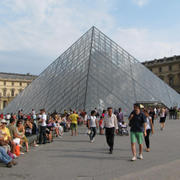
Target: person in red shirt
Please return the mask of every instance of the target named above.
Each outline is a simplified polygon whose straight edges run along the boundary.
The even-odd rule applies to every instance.
[[[4,119],[4,116],[2,112],[0,115],[0,119]]]

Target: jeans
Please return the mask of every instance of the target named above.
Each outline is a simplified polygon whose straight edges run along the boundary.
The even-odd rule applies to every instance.
[[[95,138],[96,132],[96,127],[92,127],[90,128],[91,132],[89,136],[90,138],[90,140],[93,140],[94,136]]]
[[[43,140],[44,145],[46,142],[46,126],[40,126],[39,139],[39,144],[43,143],[42,142],[42,138]]]
[[[0,147],[0,161],[1,161],[6,164],[7,164],[12,161],[12,158],[8,155],[3,147]]]
[[[114,127],[112,128],[106,128],[105,135],[106,135],[106,139],[107,143],[110,148],[110,151],[113,151],[114,141],[114,134],[115,128]]]

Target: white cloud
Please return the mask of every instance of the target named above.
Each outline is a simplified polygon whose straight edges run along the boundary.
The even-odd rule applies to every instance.
[[[21,62],[25,63],[27,58],[29,63],[32,58],[32,64],[37,65],[36,62],[39,61],[39,63],[44,65],[38,69],[46,67],[49,64],[65,50],[87,30],[94,25],[98,27],[102,31],[109,36],[125,49],[138,59],[143,60],[153,59],[159,57],[170,56],[176,54],[180,54],[179,46],[180,48],[180,43],[176,41],[172,41],[165,36],[160,39],[161,31],[155,31],[152,33],[149,29],[125,28],[120,27],[114,16],[110,13],[111,7],[110,1],[106,1],[107,3],[103,0],[94,1],[93,4],[89,4],[89,6],[81,0],[73,1],[69,4],[69,0],[45,0],[41,1],[33,0],[4,0],[3,5],[12,17],[9,19],[4,19],[4,24],[0,26],[0,51],[6,52],[14,52],[18,51],[18,56],[22,51],[22,58]],[[25,56],[26,52],[37,54],[37,59],[34,55],[33,58]],[[147,1],[140,0],[135,2],[139,2],[139,6],[143,6]],[[16,68],[20,71],[22,70],[21,65],[19,60]],[[12,56],[8,57],[10,63]],[[7,53],[5,53],[7,60],[8,58]],[[3,60],[0,57],[0,64]],[[28,70],[28,72],[33,71],[33,67],[32,70]],[[3,12],[6,10],[3,7]],[[48,57],[45,60],[44,57]]]
[[[13,21],[6,22],[6,26],[0,28],[0,50],[6,50],[33,49],[45,53],[53,53],[57,54],[60,50],[64,50],[83,34],[84,30],[88,30],[91,26],[95,25],[103,30],[108,31],[109,27],[113,27],[113,19],[107,12],[107,7],[102,5],[97,4],[98,8],[91,9],[90,7],[85,9],[77,4],[71,7],[67,4],[68,0],[45,0],[41,1],[33,0],[15,0],[13,1],[6,1],[6,6],[15,14],[20,12],[26,16],[20,15],[20,17]],[[80,9],[78,11],[78,5]]]
[[[147,4],[149,0],[131,0],[140,7],[141,7]]]
[[[166,38],[164,34],[163,41],[160,39],[162,38],[160,32],[152,32],[147,29],[143,29],[131,28],[128,29],[118,28],[118,30],[114,33],[113,38],[121,46],[125,49],[136,58],[141,61],[152,60],[156,58],[161,58],[166,56],[166,57],[180,54],[180,49],[179,51],[180,43],[180,42],[176,41],[169,41],[168,37],[167,36]]]

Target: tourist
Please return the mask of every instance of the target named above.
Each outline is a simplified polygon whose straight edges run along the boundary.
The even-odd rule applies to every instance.
[[[18,136],[20,136],[20,143],[22,147],[23,143],[25,143],[26,148],[26,152],[30,151],[29,150],[28,140],[26,136],[25,135],[25,130],[22,120],[18,120],[16,124],[16,131]],[[22,151],[21,154],[24,154]]]
[[[67,126],[66,116],[63,115],[62,118],[59,114],[58,116],[60,117],[60,126],[62,127],[60,131],[61,131],[60,134],[62,135],[64,130],[64,132],[67,132],[68,128],[67,129],[68,124]]]
[[[160,129],[163,130],[165,126],[166,115],[166,111],[165,108],[161,108],[160,113]]]
[[[150,134],[154,134],[154,128],[153,124],[152,117],[149,115],[147,110],[144,110],[144,115],[145,113],[147,123],[146,128],[146,136],[144,136],[146,147],[146,151],[149,152],[150,150],[150,138],[149,140]]]
[[[124,119],[124,116],[121,108],[119,108],[119,113],[118,111],[116,116],[117,116],[118,123],[122,123]]]
[[[7,112],[6,119],[9,124],[11,117],[10,113],[8,113]]]
[[[49,143],[53,142],[53,129],[55,126],[54,125],[54,121],[51,115],[47,121],[46,135]]]
[[[10,120],[10,124],[7,126],[9,130],[12,141],[17,145],[21,144],[20,143],[20,139],[21,137],[17,134],[16,125],[15,126],[16,122],[14,118],[11,118]],[[15,152],[15,148],[13,148],[12,151],[13,154],[16,158]]]
[[[18,113],[18,120],[23,120],[24,119],[23,110],[19,110]]]
[[[71,136],[73,136],[74,135],[74,131],[75,129],[75,136],[79,135],[78,134],[77,129],[77,124],[79,116],[78,115],[75,110],[73,112],[69,117],[71,121]]]
[[[7,126],[7,124],[6,120],[2,119],[1,122],[1,133],[3,136],[3,140],[2,140],[4,144],[4,148],[5,147],[7,151],[12,152],[14,154],[15,152],[16,144],[14,143],[9,130],[6,126]]]
[[[39,144],[42,144],[42,140],[43,140],[43,144],[46,144],[46,126],[47,116],[45,112],[45,109],[42,109],[40,110],[39,121],[38,121],[40,126],[39,129],[40,127],[39,134]]]
[[[100,117],[99,124],[99,133],[100,135],[104,135],[104,119],[101,115]]]
[[[32,109],[32,112],[31,112],[33,120],[36,120],[36,113],[34,109]]]
[[[134,111],[130,114],[129,119],[129,126],[131,127],[130,130],[131,146],[133,156],[131,160],[134,161],[137,159],[136,154],[136,139],[137,139],[139,146],[139,154],[138,158],[141,159],[143,159],[143,154],[142,156],[143,148],[143,133],[144,131],[144,136],[146,136],[146,118],[144,114],[140,110],[140,105],[138,104],[134,104]]]
[[[118,135],[118,125],[116,115],[112,113],[112,107],[109,107],[108,109],[108,113],[109,114],[105,115],[104,124],[105,130],[106,140],[109,147],[109,153],[111,154],[113,153],[114,141],[114,134],[115,130]]]
[[[57,114],[55,115],[54,124],[56,135],[56,136],[61,138],[63,135],[63,127],[61,125],[62,120],[60,116]]]
[[[102,115],[103,119],[107,114],[107,110],[103,110]]]
[[[25,136],[27,137],[32,135],[32,130],[33,126],[30,120],[32,118],[28,116],[28,118],[26,120],[24,124],[25,132]]]
[[[152,120],[153,125],[154,124],[154,120],[156,116],[155,112],[153,108],[150,108],[149,115],[150,117],[151,115]]]
[[[89,133],[90,141],[91,143],[95,141],[95,138],[97,130],[96,128],[98,128],[98,122],[96,117],[96,113],[93,109],[93,111],[91,111],[91,115],[89,120],[88,121],[88,127],[90,130],[90,135]]]
[[[6,164],[7,167],[10,168],[14,165],[15,166],[17,164],[16,161],[13,160],[7,153],[5,149],[1,146],[0,147],[0,161],[1,161]]]

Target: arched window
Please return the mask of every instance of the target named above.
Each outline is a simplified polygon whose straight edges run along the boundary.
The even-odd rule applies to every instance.
[[[169,65],[169,71],[172,71],[172,67],[173,66]]]
[[[174,78],[175,77],[171,76],[169,78],[169,85],[172,86],[174,85]]]
[[[3,90],[3,96],[6,96],[7,89],[5,87]]]
[[[11,95],[13,98],[15,94],[15,90],[13,88],[11,91]]]
[[[162,67],[159,67],[159,72],[162,72]]]
[[[7,101],[3,101],[3,107],[4,109],[7,105]]]

